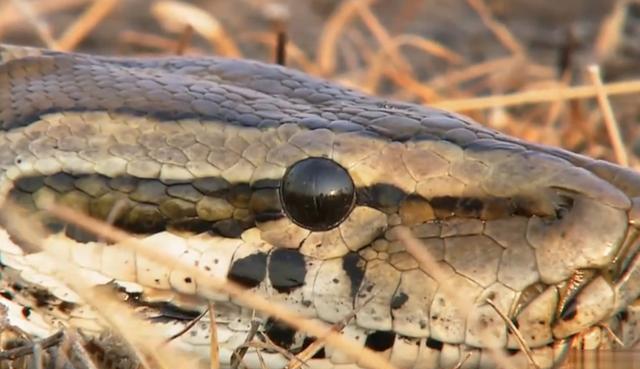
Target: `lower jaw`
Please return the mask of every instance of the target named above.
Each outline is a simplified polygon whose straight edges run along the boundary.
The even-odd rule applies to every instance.
[[[572,340],[563,340],[544,347],[532,349],[530,358],[521,350],[512,351],[480,349],[462,345],[442,343],[439,347],[429,347],[428,338],[409,338],[396,336],[393,345],[386,350],[377,352],[396,368],[405,369],[497,368],[506,363],[510,368],[528,368],[532,359],[540,369],[553,368],[566,360],[572,346]],[[217,323],[219,357],[220,367],[225,368],[234,367],[233,362],[240,359],[247,369],[284,368],[301,358],[305,363],[304,367],[311,369],[354,369],[363,368],[362,361],[357,358],[349,357],[338,349],[326,346],[311,357],[301,357],[299,353],[290,352],[282,347],[269,349],[270,342],[264,339],[260,332],[253,337],[253,343],[247,343],[247,332],[241,332],[230,328],[229,324]],[[208,322],[201,325],[192,333],[188,332],[175,340],[174,344],[208,360],[210,353],[209,329]],[[243,347],[253,347],[237,357]],[[354,339],[358,339],[352,330],[346,334]],[[354,329],[348,325],[347,329]],[[288,351],[289,355],[283,354]]]

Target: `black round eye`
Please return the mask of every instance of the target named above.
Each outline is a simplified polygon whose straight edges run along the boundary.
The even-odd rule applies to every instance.
[[[307,229],[318,231],[328,230],[340,224],[349,214],[354,204],[355,198],[355,191],[353,181],[345,169],[333,161],[328,159],[315,157],[302,160],[294,164],[288,169],[283,178],[280,189],[283,208],[291,220],[298,225]]]

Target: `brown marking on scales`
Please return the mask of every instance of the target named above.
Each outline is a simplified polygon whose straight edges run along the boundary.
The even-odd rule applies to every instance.
[[[559,204],[546,204],[534,197],[521,196],[504,198],[496,197],[463,197],[444,196],[423,200],[427,206],[433,211],[436,219],[446,219],[455,217],[460,218],[474,218],[484,220],[490,220],[507,218],[515,215],[529,217],[535,216],[545,218],[560,218],[564,212],[569,211],[572,205],[571,202],[565,201]]]
[[[230,184],[222,179],[214,177],[200,178],[190,184],[177,183],[166,184],[159,180],[144,179],[128,176],[110,178],[100,175],[80,175],[74,176],[63,173],[58,173],[51,176],[30,176],[17,179],[14,186],[9,192],[8,198],[25,212],[43,219],[48,234],[63,232],[69,238],[81,243],[85,243],[99,240],[96,236],[72,224],[67,224],[54,218],[46,212],[46,200],[50,199],[100,220],[107,220],[125,231],[136,234],[151,234],[167,230],[197,234],[207,232],[227,237],[238,237],[245,230],[253,226],[255,213],[250,207],[249,185],[241,183]],[[26,247],[29,241],[20,236],[20,232],[11,230],[11,224],[4,224],[15,243]]]

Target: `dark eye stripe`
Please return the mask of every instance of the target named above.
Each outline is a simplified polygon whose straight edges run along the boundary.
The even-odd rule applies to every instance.
[[[543,199],[529,198],[497,198],[441,197],[426,199],[416,195],[410,195],[392,186],[381,184],[369,187],[354,188],[348,173],[334,162],[323,158],[311,158],[297,163],[303,165],[298,173],[290,169],[282,181],[270,183],[269,187],[257,187],[244,183],[230,183],[219,177],[198,178],[191,183],[167,184],[159,180],[123,176],[114,178],[98,175],[70,175],[63,172],[48,176],[31,176],[17,179],[8,197],[15,203],[29,210],[29,214],[42,221],[54,233],[63,231],[71,238],[81,242],[89,242],[96,238],[73,226],[64,224],[48,215],[37,201],[52,195],[56,201],[102,220],[108,220],[123,230],[136,234],[150,234],[167,230],[176,230],[197,233],[209,232],[226,237],[239,237],[242,232],[258,223],[274,221],[288,215],[297,224],[315,231],[323,231],[339,225],[348,215],[353,201],[360,206],[368,206],[389,213],[398,212],[406,225],[420,224],[426,221],[456,217],[469,217],[487,220],[504,218],[512,215],[554,217],[571,210],[571,203],[545,203]],[[341,195],[324,197],[322,191],[331,192],[334,185]]]
[[[52,197],[55,201],[102,220],[108,220],[123,230],[136,234],[149,234],[169,230],[189,231],[194,233],[211,232],[228,237],[238,237],[242,232],[255,224],[254,213],[250,208],[251,189],[248,184],[231,184],[220,178],[200,178],[189,184],[166,184],[158,180],[127,177],[110,178],[100,175],[88,175],[74,176],[64,173],[60,173],[45,177],[37,176],[18,179],[9,194],[9,198],[38,218],[46,220],[49,218],[40,202],[40,198]],[[70,225],[61,225],[68,236],[81,242],[88,242],[94,238]],[[44,223],[57,226],[51,232],[57,232],[62,229],[57,222],[48,221]]]

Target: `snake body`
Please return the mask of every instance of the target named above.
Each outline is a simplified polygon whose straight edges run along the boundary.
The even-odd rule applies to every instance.
[[[252,318],[249,310],[182,271],[153,262],[123,246],[105,242],[71,224],[61,223],[45,211],[53,200],[127,230],[162,250],[215,276],[228,278],[302,315],[331,323],[348,322],[343,333],[366,347],[382,353],[398,368],[451,368],[470,351],[465,367],[495,367],[489,348],[505,348],[519,364],[527,359],[496,307],[514,323],[541,367],[555,366],[575,338],[587,333],[595,338],[592,348],[614,346],[602,326],[607,323],[628,346],[637,340],[635,300],[640,293],[637,230],[639,218],[640,175],[628,169],[561,150],[521,141],[480,126],[460,114],[368,96],[287,68],[252,61],[217,58],[117,58],[84,55],[5,45],[0,47],[0,195],[4,210],[0,262],[17,277],[4,287],[23,297],[38,287],[50,293],[45,305],[54,306],[61,321],[90,330],[102,329],[81,298],[52,276],[56,261],[32,247],[13,223],[9,200],[27,210],[26,224],[45,223],[44,244],[56,247],[58,259],[75,266],[92,285],[115,283],[142,304],[160,303],[175,309],[156,309],[167,326],[191,319],[212,299],[220,308],[217,320],[222,365],[229,365],[231,352],[245,339]],[[328,227],[315,227],[291,217],[282,181],[295,165],[311,157],[343,169],[353,184],[354,199],[346,212]],[[259,329],[288,352],[302,351],[311,338],[264,317]],[[439,276],[419,264],[397,236],[400,228],[409,228],[438,266]],[[308,362],[312,369],[358,367],[357,361],[329,347]],[[266,348],[258,354],[249,351],[244,359],[248,366],[284,367],[289,358]],[[208,325],[204,320],[181,338],[184,346],[208,355]],[[46,334],[48,323],[16,312],[9,317],[37,334]],[[445,283],[465,298],[468,310],[457,305]],[[302,213],[330,211],[320,206]]]

